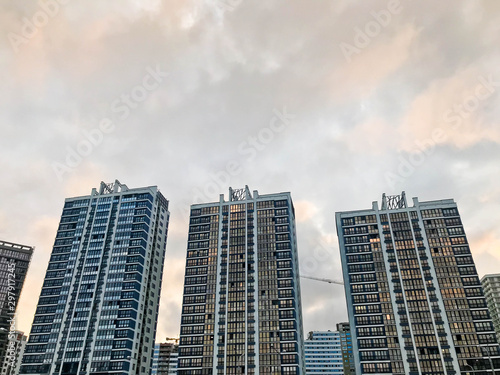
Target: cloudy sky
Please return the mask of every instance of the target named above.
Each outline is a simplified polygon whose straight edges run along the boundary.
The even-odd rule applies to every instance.
[[[65,197],[86,195],[103,180],[109,182],[117,179],[131,187],[157,185],[171,202],[171,219],[157,339],[178,335],[187,233],[187,211],[191,202],[216,201],[220,193],[247,185],[263,194],[290,190],[296,207],[301,273],[337,279],[342,277],[334,219],[335,211],[367,208],[384,193],[397,194],[403,191],[422,200],[454,198],[458,203],[480,275],[500,271],[500,9],[497,0],[389,1],[356,1],[142,0],[13,2],[0,1],[0,156],[0,239],[37,246],[19,307],[18,329],[29,331]],[[302,279],[304,331],[334,329],[336,323],[347,319],[343,287]]]

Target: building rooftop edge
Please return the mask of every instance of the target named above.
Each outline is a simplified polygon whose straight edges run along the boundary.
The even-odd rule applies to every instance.
[[[487,274],[483,275],[483,278],[482,276],[481,281],[483,281],[483,279],[495,277],[500,277],[500,273],[496,273],[494,274]]]
[[[410,209],[419,207],[423,206],[444,205],[456,204],[455,200],[452,198],[424,201],[419,201],[417,196],[412,198],[413,206],[401,207],[403,208],[385,209],[379,208],[378,201],[372,201],[372,208],[367,208],[354,210],[350,210],[336,211],[335,214],[338,215],[347,214],[368,213],[376,211],[394,211]]]
[[[35,248],[34,246],[24,245],[16,243],[0,240],[0,246],[3,246],[8,247],[12,249],[19,250],[27,251],[31,251],[33,252]]]
[[[131,193],[142,190],[149,190],[153,192],[157,192],[161,193],[161,192],[157,185],[151,185],[149,186],[140,187],[134,188],[127,188],[127,190],[112,192],[101,194],[97,192],[96,188],[93,188],[91,194],[74,196],[75,197],[69,197],[65,198],[65,201],[69,201],[87,198],[89,198],[101,196],[105,196],[118,194],[122,194]]]
[[[243,189],[235,189],[229,188],[230,194],[227,201],[224,194],[219,194],[219,201],[213,201],[196,203],[192,203],[191,206],[193,208],[206,206],[210,206],[222,204],[237,204],[246,202],[250,202],[275,197],[286,196],[291,199],[291,192],[287,191],[274,193],[263,194],[259,194],[257,190],[253,190],[253,195],[249,193],[248,185]],[[232,199],[231,194],[238,190],[246,190],[246,196],[241,199]]]

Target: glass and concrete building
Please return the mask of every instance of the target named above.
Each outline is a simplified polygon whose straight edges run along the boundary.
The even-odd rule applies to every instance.
[[[153,360],[153,367],[151,375],[172,375],[177,374],[178,356],[178,345],[173,343],[160,343],[155,345],[155,348]]]
[[[22,245],[4,241],[0,241],[0,367],[7,361],[8,365],[12,362],[12,358],[6,358],[6,351],[9,344],[9,334],[16,330],[15,323],[15,317],[16,309],[24,282],[34,249],[34,247]]]
[[[250,192],[247,186],[245,189],[230,189],[228,201],[221,194],[219,202],[192,205],[190,219],[179,351],[178,375],[235,374],[304,374],[302,319],[294,207],[289,193],[260,195],[257,191]]]
[[[158,371],[158,362],[159,356],[160,344],[156,343],[154,348],[153,355],[153,359],[151,369],[151,375],[157,375]]]
[[[66,199],[48,267],[42,287],[31,331],[21,366],[21,374],[75,375],[80,374],[96,375],[113,374],[128,375],[149,373],[152,360],[169,219],[168,202],[155,186],[132,189],[116,181],[111,184],[101,183],[99,190],[93,189],[90,195]]]
[[[340,334],[342,353],[343,364],[344,374],[347,375],[355,375],[355,368],[353,351],[352,344],[352,340],[349,323],[345,322],[337,323],[337,330]]]
[[[489,274],[482,277],[481,282],[483,287],[486,300],[497,336],[497,339],[500,343],[500,274]]]
[[[375,201],[371,209],[336,213],[336,217],[345,285],[345,289],[355,357],[356,370],[358,374],[470,374],[492,374],[492,367],[500,371],[500,353],[493,326],[456,203],[451,199],[423,202],[413,197],[413,206],[408,206],[404,192],[400,196],[383,196],[381,208]]]
[[[313,331],[309,333],[308,338],[304,343],[306,375],[322,374],[329,375],[344,375],[344,370],[341,337],[338,331]]]
[[[6,356],[1,371],[1,375],[18,375],[19,373],[22,358],[26,344],[27,338],[22,331],[12,330],[14,331],[9,332],[9,342],[7,347]]]

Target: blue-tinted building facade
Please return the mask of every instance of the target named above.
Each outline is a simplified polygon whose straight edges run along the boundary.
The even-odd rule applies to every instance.
[[[349,323],[345,322],[337,323],[337,330],[340,335],[342,351],[344,371],[344,375],[355,375],[356,371],[355,372],[355,367],[353,350],[351,332]]]
[[[169,219],[168,202],[156,187],[132,189],[116,181],[112,184],[101,183],[100,190],[95,189],[87,196],[66,199],[51,256],[40,295],[31,331],[24,355],[20,373],[27,374],[75,375],[80,374],[102,375],[107,374],[148,374],[151,367]]]
[[[151,375],[173,375],[177,374],[178,356],[178,344],[170,343],[159,343],[155,345],[153,360],[152,370]]]
[[[344,374],[344,369],[341,336],[340,332],[334,331],[313,331],[309,333],[308,338],[304,343],[306,374],[309,375],[317,375],[321,374],[330,375],[340,375]]]

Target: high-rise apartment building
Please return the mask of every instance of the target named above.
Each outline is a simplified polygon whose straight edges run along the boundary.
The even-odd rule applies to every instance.
[[[354,375],[356,374],[355,370],[354,357],[353,353],[351,332],[349,323],[345,322],[337,323],[337,330],[340,335],[342,352],[344,373],[346,375]]]
[[[309,333],[308,338],[304,343],[306,374],[311,375],[321,374],[328,375],[344,375],[344,370],[342,348],[340,333],[337,331],[313,331]]]
[[[221,194],[219,202],[192,205],[190,219],[179,351],[178,375],[237,374],[304,374],[302,319],[294,207],[289,193],[261,195],[256,191],[250,192],[247,186],[245,189],[230,189],[228,202]]]
[[[12,243],[4,241],[0,241],[0,368],[6,362],[11,363],[12,359],[6,357],[6,351],[9,344],[9,333],[16,330],[15,323],[15,317],[16,309],[24,282],[34,249],[33,247]]]
[[[500,343],[500,274],[489,274],[484,276],[481,280],[488,308],[490,313],[497,337],[497,339]]]
[[[155,349],[153,361],[153,370],[151,375],[173,375],[177,374],[178,356],[178,344],[170,343],[160,343],[155,345]]]
[[[93,189],[90,195],[66,199],[51,256],[45,277],[21,368],[21,374],[75,375],[80,374],[96,375],[113,374],[128,375],[149,373],[152,360],[169,219],[168,202],[155,186],[132,189],[116,181],[111,184],[101,183],[99,190]]]
[[[9,342],[7,347],[6,356],[1,369],[1,375],[18,375],[19,373],[22,358],[27,340],[27,336],[21,331],[13,330],[9,332]]]
[[[336,216],[347,302],[357,374],[377,373],[406,374],[492,374],[492,367],[500,371],[499,348],[484,296],[456,203],[452,199],[424,202],[419,202],[417,198],[413,198],[413,207],[408,207],[404,191],[402,195],[383,196],[381,208],[375,201],[371,209],[336,213]]]

